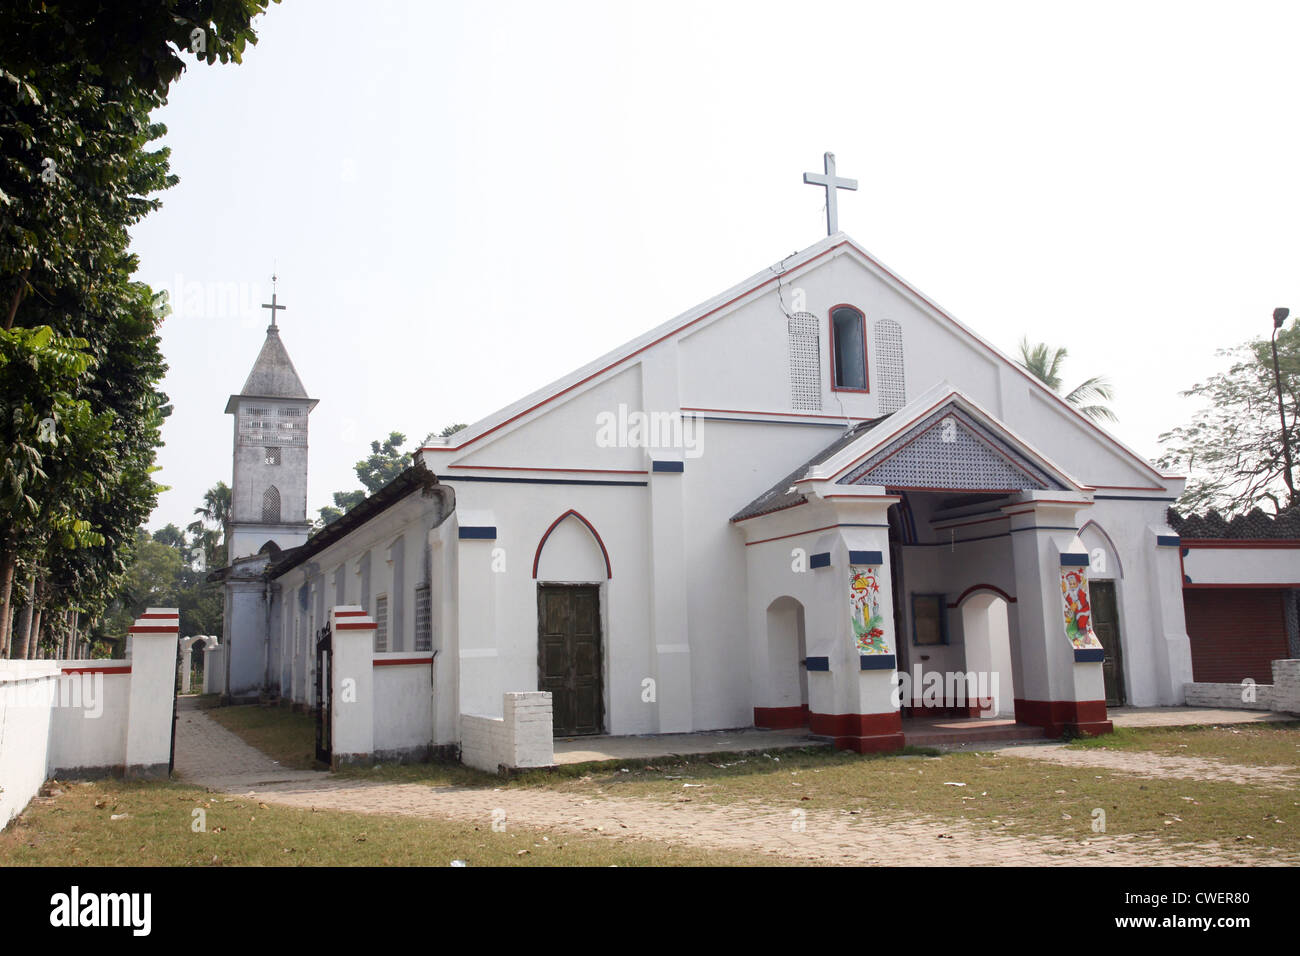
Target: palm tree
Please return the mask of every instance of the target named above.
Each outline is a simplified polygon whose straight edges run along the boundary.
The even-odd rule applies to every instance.
[[[1051,347],[1043,343],[1031,344],[1025,336],[1020,343],[1020,365],[1058,394],[1062,391],[1061,369],[1069,351],[1064,347]],[[1064,396],[1065,401],[1072,405],[1082,414],[1095,421],[1117,422],[1117,417],[1112,410],[1100,402],[1112,401],[1114,397],[1113,386],[1103,376],[1094,376],[1086,380]]]
[[[231,513],[231,489],[223,481],[219,481],[204,494],[203,505],[193,512],[201,517],[187,526],[187,530],[193,534],[205,557],[206,567],[213,568],[218,562],[218,549],[224,542],[225,529]],[[208,528],[212,524],[216,528]]]

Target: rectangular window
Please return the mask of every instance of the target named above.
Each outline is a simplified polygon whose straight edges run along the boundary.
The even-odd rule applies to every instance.
[[[383,652],[388,650],[388,595],[380,595],[376,597],[375,616],[376,629],[375,636],[375,652]]]
[[[919,646],[948,644],[946,610],[943,594],[912,594],[913,623],[913,643]]]
[[[415,619],[415,651],[432,651],[432,641],[431,591],[428,584],[420,584],[414,589]]]
[[[850,306],[838,306],[831,311],[833,389],[868,391],[865,339],[865,318],[862,312]]]
[[[264,464],[271,465],[277,466],[281,464],[281,451],[280,447],[266,447],[264,450]]]

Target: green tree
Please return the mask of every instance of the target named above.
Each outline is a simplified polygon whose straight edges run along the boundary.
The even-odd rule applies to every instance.
[[[1184,515],[1213,508],[1229,516],[1243,514],[1258,506],[1275,513],[1299,503],[1291,489],[1300,483],[1300,475],[1287,475],[1270,340],[1256,339],[1236,347],[1215,353],[1232,361],[1228,368],[1180,394],[1203,402],[1190,424],[1171,429],[1158,438],[1166,450],[1159,462],[1161,468],[1187,474],[1189,481],[1177,507]],[[1300,324],[1278,331],[1277,342],[1287,439],[1294,454],[1297,449],[1296,419],[1300,411]]]
[[[320,508],[313,532],[317,531],[341,517],[365,500],[367,496],[380,490],[413,464],[412,453],[402,453],[401,448],[406,442],[406,436],[402,433],[393,431],[384,439],[370,442],[371,455],[355,463],[354,470],[364,489],[333,493],[334,505]]]
[[[1031,344],[1025,336],[1019,345],[1020,357],[1019,364],[1054,391],[1061,394],[1064,383],[1060,373],[1068,352],[1065,347],[1051,347],[1043,343]],[[1114,396],[1113,387],[1103,376],[1092,376],[1065,395],[1064,399],[1081,413],[1093,420],[1115,422],[1117,418],[1111,409],[1100,402],[1113,401]]]

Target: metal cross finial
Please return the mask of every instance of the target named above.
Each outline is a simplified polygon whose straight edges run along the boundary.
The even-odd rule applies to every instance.
[[[824,155],[824,174],[803,173],[803,183],[822,186],[826,189],[827,197],[826,204],[828,236],[838,232],[837,197],[836,189],[854,190],[858,189],[856,180],[836,177],[835,158],[833,153],[827,152]]]
[[[273,274],[273,288],[272,303],[268,304],[263,304],[262,307],[272,310],[271,324],[271,328],[277,328],[276,319],[276,312],[279,310],[284,310],[288,307],[277,304],[277,297],[275,287],[278,277]]]

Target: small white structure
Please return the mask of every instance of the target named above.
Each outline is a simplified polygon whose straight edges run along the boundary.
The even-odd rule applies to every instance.
[[[194,654],[197,652],[203,662],[204,686],[207,685],[206,669],[207,659],[206,650],[211,647],[217,647],[219,642],[217,637],[209,635],[198,635],[180,639],[180,660],[178,665],[181,684],[180,691],[183,695],[192,693]]]
[[[497,746],[480,741],[513,693],[550,693],[554,735],[669,733],[750,726],[802,726],[858,751],[898,748],[905,714],[928,706],[959,713],[1000,712],[1053,733],[1106,731],[1107,702],[1181,705],[1192,668],[1183,612],[1178,541],[1164,517],[1184,485],[1114,438],[842,233],[835,233],[450,437],[421,448],[414,468],[309,541],[269,511],[261,523],[255,506],[272,489],[305,488],[306,458],[271,455],[272,435],[301,435],[311,405],[273,328],[243,395],[235,396],[237,525],[225,578],[229,696],[277,693],[305,707],[315,707],[315,637],[338,605],[356,605],[373,621],[371,654],[432,654],[430,700],[411,711],[412,734],[491,766]],[[898,700],[899,674],[945,690]],[[973,702],[950,678],[978,671],[988,679]]]

